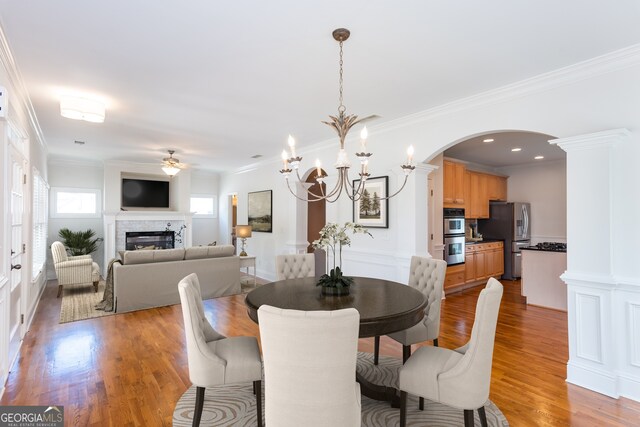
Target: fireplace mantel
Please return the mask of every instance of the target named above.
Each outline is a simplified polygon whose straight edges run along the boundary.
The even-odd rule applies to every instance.
[[[179,231],[182,225],[187,226],[183,231],[182,243],[176,242],[176,247],[190,247],[192,244],[192,223],[193,213],[188,212],[166,211],[128,211],[104,212],[104,266],[103,277],[106,277],[106,270],[110,260],[116,257],[118,252],[125,249],[124,244],[124,233],[127,231],[163,231],[169,222],[173,225],[169,228],[174,231]]]

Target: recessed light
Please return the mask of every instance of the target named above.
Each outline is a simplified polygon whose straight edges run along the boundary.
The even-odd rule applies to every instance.
[[[544,156],[540,155],[534,157],[535,160],[539,160],[544,159]]]
[[[250,157],[253,159],[255,159],[263,157],[263,155],[259,154],[257,154]]]
[[[78,145],[85,145],[85,142],[84,141],[76,140],[73,142]]]
[[[492,138],[486,138],[488,139],[484,139],[483,142],[485,143],[489,143],[494,142],[494,139]]]
[[[516,148],[512,148],[511,151],[514,152],[518,152],[522,150],[521,148],[517,147]]]

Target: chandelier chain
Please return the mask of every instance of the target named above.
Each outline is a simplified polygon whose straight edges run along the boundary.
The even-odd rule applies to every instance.
[[[340,49],[339,56],[339,105],[338,109],[339,113],[343,113],[347,110],[343,103],[343,41],[340,41],[339,44]]]

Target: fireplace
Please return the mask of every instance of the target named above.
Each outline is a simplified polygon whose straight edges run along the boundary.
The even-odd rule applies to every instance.
[[[174,248],[175,236],[173,231],[141,231],[137,232],[126,232],[125,237],[125,250],[150,249],[170,249]]]

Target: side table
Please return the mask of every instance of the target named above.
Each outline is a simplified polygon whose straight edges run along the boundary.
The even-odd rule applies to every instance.
[[[246,269],[245,271],[247,276],[250,276],[249,272],[249,268],[252,267],[253,269],[253,286],[256,286],[257,281],[256,280],[256,257],[254,256],[241,256],[240,259],[240,265],[241,269]]]

